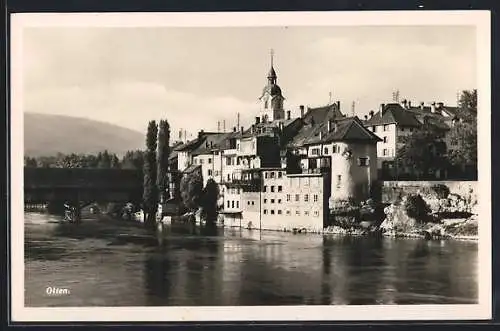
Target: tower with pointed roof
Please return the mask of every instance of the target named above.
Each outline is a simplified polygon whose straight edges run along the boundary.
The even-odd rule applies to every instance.
[[[277,84],[277,75],[273,65],[273,60],[274,54],[272,49],[271,52],[271,66],[269,72],[267,76],[267,83],[263,90],[261,95],[259,99],[260,101],[260,117],[262,122],[269,122],[285,118],[285,112],[283,108],[283,104],[284,98],[282,94],[281,89]]]

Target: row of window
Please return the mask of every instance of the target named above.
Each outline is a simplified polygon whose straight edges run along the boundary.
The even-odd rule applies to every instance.
[[[309,202],[309,194],[304,194],[304,202]],[[300,201],[300,194],[295,194],[295,201],[298,202]],[[286,197],[286,201],[289,202],[291,201],[291,194],[287,194]],[[316,202],[318,201],[318,196],[319,195],[315,194],[313,196],[313,201]]]
[[[242,193],[242,189],[240,188],[228,188],[227,191],[228,194],[238,194]]]
[[[321,148],[314,148],[312,149],[311,150],[311,155],[318,156],[320,155]],[[340,153],[340,146],[336,145],[333,145],[332,148],[332,154],[339,153]],[[329,149],[328,147],[324,147],[323,152],[323,154],[327,154],[329,153]]]
[[[227,208],[239,208],[239,201],[231,200],[227,200]]]
[[[274,171],[272,172],[264,172],[264,178],[276,178],[276,177],[278,178],[282,178],[283,172],[281,171],[274,172]]]
[[[269,209],[264,209],[263,212],[263,214],[267,215],[268,214],[273,215],[277,214],[282,216],[283,212],[282,210],[276,210],[272,209],[268,210]],[[305,210],[303,213],[304,216],[310,216],[310,211]],[[319,217],[319,211],[315,210],[317,211],[313,211],[314,218],[315,217]],[[286,216],[291,216],[292,214],[290,210],[286,210],[285,213]],[[295,216],[301,216],[301,212],[300,210],[296,210],[295,212]]]
[[[277,192],[282,192],[283,188],[280,184],[278,187],[277,185]],[[275,186],[270,186],[270,190],[269,192],[275,192]],[[263,188],[263,192],[268,192],[268,187],[268,186],[264,186]]]

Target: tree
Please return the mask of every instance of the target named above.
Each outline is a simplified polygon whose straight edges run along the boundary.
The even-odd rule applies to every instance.
[[[467,177],[473,177],[477,176],[477,126],[475,120],[471,123],[465,122],[460,123],[460,122],[455,123],[448,134],[449,147],[448,158],[451,165],[458,171],[460,175],[464,175]]]
[[[155,120],[149,122],[146,138],[146,151],[144,155],[144,169],[143,167],[144,177],[143,206],[144,210],[146,227],[155,227],[155,219],[158,206],[158,189],[156,185],[157,171],[156,156],[157,142],[158,128]]]
[[[140,150],[136,150],[134,151],[127,151],[125,155],[123,157],[121,163],[121,168],[126,169],[136,169],[140,171],[142,174],[144,165],[145,152]]]
[[[202,194],[203,186],[203,181],[201,171],[198,169],[190,173],[184,174],[181,180],[180,187],[181,199],[184,206],[187,210],[192,211],[197,210],[200,205],[200,199]]]
[[[110,167],[114,169],[119,169],[120,167],[120,162],[116,154],[113,153],[111,157],[110,163]]]
[[[168,178],[168,170],[170,150],[170,129],[169,124],[167,120],[161,120],[159,125],[158,148],[158,172],[157,183],[160,194],[160,201],[163,203],[166,199],[169,187]]]
[[[462,92],[459,98],[459,104],[458,106],[463,109],[471,110],[472,111],[477,112],[477,89],[475,89],[470,91],[466,90],[462,91]]]
[[[24,162],[25,160],[25,167],[37,168],[37,160],[28,156],[26,156]]]
[[[106,149],[103,153],[99,153],[98,158],[98,168],[107,169],[111,168],[111,160],[112,156],[109,154],[107,150]]]
[[[219,195],[219,188],[216,182],[212,178],[208,179],[208,180],[206,185],[202,192],[201,199],[202,214],[206,221],[208,225],[214,225],[217,217],[217,203]]]
[[[443,170],[448,168],[448,164],[446,156],[446,145],[442,138],[442,133],[438,131],[432,126],[428,125],[424,125],[424,127],[420,130],[407,137],[404,145],[398,150],[396,160],[398,168],[409,168],[416,172],[417,177],[428,177],[437,170]]]

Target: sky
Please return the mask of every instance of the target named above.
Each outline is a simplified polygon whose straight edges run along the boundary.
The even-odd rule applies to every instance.
[[[282,27],[179,28],[169,27],[110,28],[98,27],[41,27],[25,28],[23,32],[23,81],[24,111],[90,118],[145,132],[149,120],[168,119],[175,139],[180,128],[194,135],[200,130],[217,131],[217,122],[226,120],[226,129],[230,130],[237,122],[237,112],[241,117],[241,124],[247,127],[259,113],[259,96],[267,81],[266,77],[270,66],[270,49],[274,50],[274,65],[285,100],[285,110],[292,110],[292,116],[299,116],[299,105],[314,107],[329,104],[331,92],[333,101],[339,100],[343,113],[352,114],[352,102],[356,116],[362,117],[371,110],[377,110],[380,104],[392,102],[392,92],[399,90],[401,99],[407,99],[415,103],[436,101],[455,106],[458,91],[476,88],[476,39],[474,26],[395,26],[299,27]]]

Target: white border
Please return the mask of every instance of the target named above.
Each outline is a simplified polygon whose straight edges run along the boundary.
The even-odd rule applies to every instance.
[[[492,315],[491,294],[491,184],[490,153],[491,149],[490,118],[491,110],[490,51],[490,11],[392,11],[388,12],[292,12],[228,13],[122,13],[98,14],[94,13],[48,14],[11,14],[11,199],[11,261],[12,299],[11,306],[12,320],[16,322],[44,322],[115,321],[119,322],[130,321],[282,321],[305,320],[359,321],[374,320],[469,320],[490,319]],[[478,304],[468,305],[325,306],[219,307],[126,307],[30,308],[24,307],[24,239],[24,231],[23,212],[23,154],[22,41],[23,27],[157,27],[162,26],[185,27],[306,26],[333,26],[471,25],[476,26],[478,75],[477,84],[479,93],[478,112],[479,203],[480,207],[478,279],[479,285]]]

